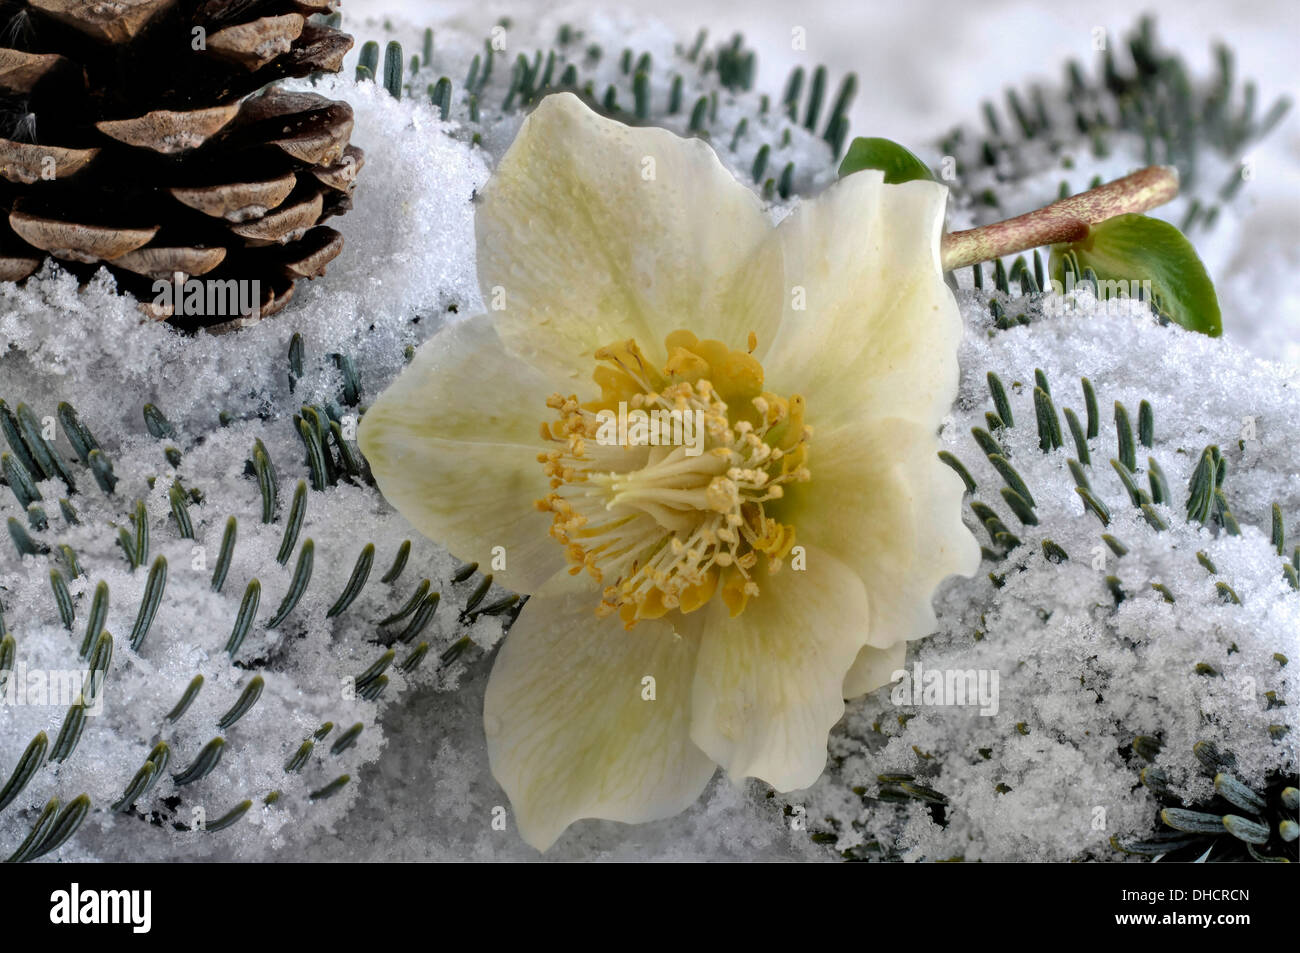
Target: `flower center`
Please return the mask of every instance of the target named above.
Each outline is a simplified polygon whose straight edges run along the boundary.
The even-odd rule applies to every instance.
[[[629,630],[641,619],[659,618],[674,609],[692,613],[719,593],[734,617],[759,590],[754,571],[764,556],[770,573],[778,571],[795,542],[795,529],[767,512],[783,497],[783,484],[811,479],[806,463],[811,428],[804,423],[804,400],[799,394],[787,398],[763,391],[763,366],[747,352],[731,351],[722,342],[700,339],[681,329],[666,337],[667,362],[657,369],[632,339],[597,349],[594,379],[601,389],[600,399],[582,405],[576,396],[552,395],[546,402],[559,419],[541,424],[541,435],[553,448],[537,456],[550,480],[551,492],[536,505],[554,516],[549,535],[565,546],[573,575],[585,570],[603,587],[597,616],[618,613]],[[749,352],[757,343],[750,333]]]

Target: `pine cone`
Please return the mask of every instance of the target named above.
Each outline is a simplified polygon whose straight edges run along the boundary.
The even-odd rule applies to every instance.
[[[319,22],[333,0],[21,0],[0,6],[0,210],[0,280],[19,281],[34,273],[48,254],[84,279],[106,266],[148,315],[188,328],[231,329],[276,312],[291,299],[296,279],[317,277],[342,248],[342,235],[320,222],[346,211],[364,153],[348,144],[353,122],[350,106],[312,93],[284,91],[269,84],[279,79],[338,71],[353,38]]]

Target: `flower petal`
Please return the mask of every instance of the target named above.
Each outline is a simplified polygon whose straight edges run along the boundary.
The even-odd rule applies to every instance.
[[[776,228],[784,252],[785,314],[773,344],[763,357],[769,388],[780,393],[799,392],[807,399],[809,419],[823,428],[868,412],[876,416],[902,416],[933,428],[949,409],[959,386],[957,351],[963,329],[957,306],[940,270],[939,251],[947,189],[935,183],[918,181],[885,186],[881,172],[869,170],[849,175],[798,208]]]
[[[826,431],[818,429],[812,442],[811,482],[790,485],[781,518],[795,523],[799,540],[824,549],[851,567],[864,581],[870,604],[868,644],[880,648],[930,634],[937,624],[931,598],[936,587],[950,574],[973,575],[980,562],[979,546],[962,519],[963,483],[957,475],[937,458],[939,444],[931,430],[909,420],[894,418],[885,420],[868,420]]]
[[[711,604],[702,635],[692,697],[692,740],[736,779],[754,775],[784,791],[810,786],[825,768],[828,732],[843,713],[843,681],[866,638],[867,595],[854,571],[823,551],[807,546],[805,571],[786,567],[773,576],[758,572],[760,592],[740,615],[731,619],[721,599]]]
[[[497,657],[486,692],[484,720],[492,772],[510,798],[521,836],[538,850],[546,850],[573,821],[588,817],[640,823],[677,814],[696,800],[717,767],[689,740],[689,704],[697,641],[695,634],[677,635],[666,620],[643,621],[627,632],[615,618],[597,619],[594,610],[597,599],[587,579],[560,572],[530,598]],[[654,678],[654,698],[647,701],[645,677]]]
[[[733,348],[742,347],[751,329],[765,342],[775,331],[781,308],[780,253],[759,199],[723,167],[711,148],[700,139],[682,138],[660,128],[633,128],[595,114],[570,92],[547,96],[525,122],[482,193],[476,223],[479,279],[485,301],[498,308],[501,336],[520,353],[542,365],[566,370],[601,346],[634,337],[649,354],[658,352],[667,333],[685,326],[702,338],[718,338]]]
[[[853,665],[845,677],[843,687],[843,695],[845,699],[856,698],[892,681],[892,674],[902,668],[906,657],[906,642],[901,641],[883,649],[868,645],[861,649]]]
[[[564,564],[563,549],[548,537],[550,519],[531,504],[549,491],[546,477],[536,458],[541,447],[538,426],[548,414],[544,399],[556,388],[541,373],[509,355],[487,316],[473,316],[441,330],[422,346],[411,363],[365,413],[358,432],[359,445],[385,498],[422,534],[446,546],[456,557],[490,566],[494,547],[505,547],[505,570],[494,570],[498,583],[520,592],[532,592]]]

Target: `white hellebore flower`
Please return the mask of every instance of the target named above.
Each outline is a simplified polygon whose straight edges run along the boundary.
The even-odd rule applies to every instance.
[[[639,822],[671,816],[694,802],[720,764],[733,779],[755,776],[783,791],[810,787],[825,767],[828,734],[850,698],[885,684],[903,661],[906,642],[933,630],[932,590],[949,574],[975,572],[980,552],[961,519],[962,482],[936,458],[936,431],[957,393],[960,317],[938,263],[946,189],[930,181],[885,186],[879,171],[846,176],[773,228],[758,198],[730,175],[704,141],[602,119],[568,93],[547,96],[525,123],[481,196],[476,222],[479,279],[491,310],[440,330],[364,417],[359,442],[383,493],[419,530],[461,558],[489,564],[496,546],[507,554],[497,581],[530,597],[499,651],[486,693],[484,723],[492,772],[510,797],[522,837],[543,851],[576,819],[592,817]],[[621,403],[627,420],[651,417],[662,424],[657,435],[613,426]]]

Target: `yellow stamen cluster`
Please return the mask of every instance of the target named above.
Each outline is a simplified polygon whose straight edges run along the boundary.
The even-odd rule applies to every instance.
[[[778,571],[796,541],[794,527],[768,516],[765,505],[782,498],[784,484],[811,479],[806,462],[811,429],[804,422],[804,400],[797,394],[788,399],[763,391],[763,369],[749,352],[730,351],[722,342],[698,339],[688,331],[675,331],[666,338],[667,361],[657,368],[632,339],[598,349],[594,379],[601,389],[601,398],[583,405],[576,396],[551,395],[547,403],[559,420],[541,423],[541,435],[553,448],[537,456],[549,479],[551,492],[536,505],[554,516],[549,534],[565,547],[573,574],[586,570],[603,588],[597,615],[619,614],[627,628],[675,609],[689,614],[719,593],[734,617],[759,593],[755,570],[765,556],[769,573]],[[683,445],[629,445],[600,440],[602,411],[613,413],[620,407],[690,414],[703,425],[703,452],[694,455]]]

